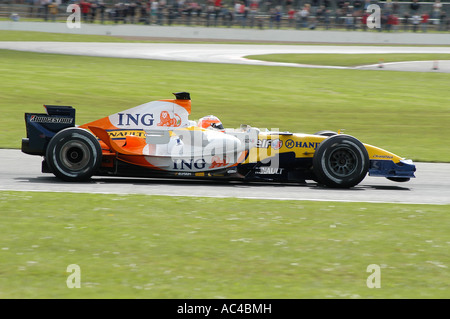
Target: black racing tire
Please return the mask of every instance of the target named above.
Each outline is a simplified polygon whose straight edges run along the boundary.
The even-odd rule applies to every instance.
[[[346,135],[336,135],[328,138],[320,143],[315,152],[313,159],[313,171],[317,181],[329,187],[340,188],[350,188],[360,183],[365,177],[369,168],[369,155],[364,145],[354,137]]]
[[[67,128],[57,133],[50,141],[46,150],[46,160],[50,169],[56,177],[66,181],[76,182],[88,180],[96,171],[101,163],[102,155],[101,147],[98,141],[94,135],[88,131],[80,128]]]
[[[325,136],[331,136],[338,135],[338,133],[333,131],[327,130],[322,130],[320,131],[319,131],[315,133],[314,134],[314,135]]]

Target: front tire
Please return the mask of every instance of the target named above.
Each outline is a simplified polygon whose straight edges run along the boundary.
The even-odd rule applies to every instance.
[[[54,175],[63,180],[68,181],[83,181],[87,180],[93,175],[100,165],[102,156],[102,151],[99,142],[93,134],[83,129],[77,128],[68,128],[57,133],[49,142],[46,152],[46,160],[50,169]]]
[[[327,186],[337,188],[350,188],[360,183],[365,177],[369,168],[369,158],[367,150],[361,142],[352,136],[344,135],[335,135],[324,140],[316,149],[313,159],[313,171],[318,182]]]

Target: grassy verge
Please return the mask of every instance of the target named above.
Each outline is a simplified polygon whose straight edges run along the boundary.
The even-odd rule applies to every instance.
[[[171,92],[189,91],[193,99],[192,120],[211,113],[219,116],[227,127],[237,127],[243,122],[257,127],[311,133],[324,129],[346,129],[346,133],[358,137],[364,142],[384,148],[405,157],[423,161],[450,161],[450,150],[441,137],[450,135],[450,116],[447,91],[450,84],[450,77],[446,74],[362,71],[358,70],[318,70],[278,67],[251,66],[105,58],[31,53],[0,50],[0,71],[2,75],[0,107],[0,126],[3,130],[0,136],[0,148],[19,148],[21,139],[25,134],[23,112],[43,112],[42,104],[73,105],[77,110],[77,123],[82,124],[132,107],[153,100],[171,97]]]
[[[201,39],[197,40],[193,39],[174,38],[156,37],[117,36],[97,35],[68,34],[47,32],[25,31],[12,31],[0,30],[0,41],[45,41],[68,42],[119,42],[156,43],[191,43],[214,44],[250,44],[255,45],[259,44],[264,45],[268,45],[272,44],[277,45],[308,45],[359,46],[366,46],[369,44],[363,44],[353,43],[349,44],[341,43],[325,43],[295,42],[269,41],[229,40],[211,39],[207,40]],[[388,44],[380,43],[375,46],[416,46],[425,47],[429,46],[436,47],[448,47],[449,45],[416,45],[394,44]]]
[[[385,63],[391,62],[441,60],[450,60],[450,54],[350,54],[273,54],[269,54],[267,55],[256,55],[246,56],[246,58],[250,59],[275,62],[293,63],[317,65],[348,66],[354,66],[376,64],[382,61]]]
[[[56,33],[39,32],[27,31],[8,31],[0,30],[0,41],[45,41],[68,42],[124,42],[126,41],[118,37],[97,35],[68,34]]]
[[[448,206],[345,203],[333,203],[168,197],[132,195],[105,195],[10,192],[0,192],[0,298],[299,298],[448,298],[449,277],[448,272],[449,224]],[[367,268],[371,263],[381,266],[381,289],[370,289],[366,287]],[[72,263],[81,267],[81,289],[70,289],[66,287],[67,267]]]

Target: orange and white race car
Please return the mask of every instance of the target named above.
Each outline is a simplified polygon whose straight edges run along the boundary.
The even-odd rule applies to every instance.
[[[64,181],[81,181],[97,176],[160,177],[212,179],[275,182],[302,182],[312,180],[330,187],[348,188],[359,184],[367,175],[384,177],[399,182],[407,181],[414,176],[415,166],[412,162],[380,148],[362,143],[354,137],[329,131],[321,131],[314,134],[295,133],[264,130],[245,125],[235,129],[225,129],[217,117],[209,115],[196,122],[189,120],[191,109],[190,94],[186,92],[174,93],[175,98],[149,102],[83,125],[75,126],[75,109],[70,106],[45,105],[46,113],[25,113],[27,138],[22,139],[22,152],[29,154],[43,156],[42,173],[52,173]]]

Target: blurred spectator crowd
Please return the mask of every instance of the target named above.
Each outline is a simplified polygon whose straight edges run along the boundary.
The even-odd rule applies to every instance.
[[[377,31],[419,31],[426,32],[430,28],[439,31],[450,31],[450,2],[435,0],[422,3],[418,0],[406,1],[352,0],[193,0],[153,0],[105,1],[41,0],[10,0],[0,5],[0,13],[11,15],[13,9],[17,17],[42,19],[46,21],[55,21],[67,18],[66,8],[70,4],[79,4],[83,23],[99,23],[163,25],[184,25],[188,26],[197,25],[212,27],[270,28],[323,29],[367,30],[367,20],[370,14],[366,8],[371,4],[378,4],[381,9],[381,28]]]

